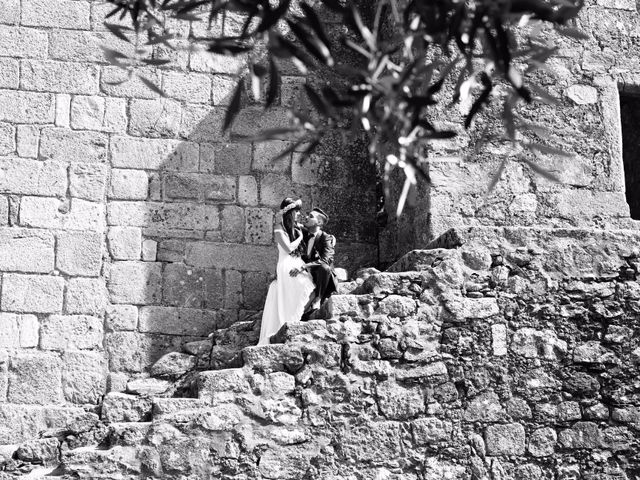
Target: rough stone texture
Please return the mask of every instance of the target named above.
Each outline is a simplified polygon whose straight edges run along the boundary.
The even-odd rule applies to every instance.
[[[2,280],[2,293],[0,300],[3,310],[7,311],[33,313],[54,313],[62,311],[64,279],[56,276],[38,275],[8,274],[4,274]]]
[[[87,232],[82,232],[72,233],[60,233],[57,238],[56,255],[56,266],[60,271],[69,275],[98,276],[101,270],[102,250],[102,246],[103,240],[101,235]]]

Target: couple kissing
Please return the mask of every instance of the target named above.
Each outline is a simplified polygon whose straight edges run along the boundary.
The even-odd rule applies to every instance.
[[[313,208],[303,219],[301,213],[302,201],[286,197],[281,204],[274,232],[278,253],[278,259],[276,267],[276,279],[270,283],[263,311],[259,345],[269,344],[270,337],[276,333],[285,323],[293,322],[312,317],[322,304],[337,288],[337,282],[333,268],[334,258],[335,237],[323,231],[329,219],[326,213],[318,208]]]

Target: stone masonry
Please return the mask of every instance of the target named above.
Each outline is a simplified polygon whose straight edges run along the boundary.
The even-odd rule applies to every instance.
[[[330,142],[308,162],[301,165],[297,151],[275,164],[269,160],[290,145],[286,142],[251,143],[246,138],[264,128],[289,125],[285,107],[295,102],[301,80],[292,68],[285,70],[279,104],[266,114],[248,98],[231,135],[220,132],[226,104],[247,60],[224,58],[185,48],[174,54],[174,62],[161,68],[142,69],[139,73],[162,87],[168,96],[163,99],[135,77],[121,84],[128,74],[108,64],[101,46],[132,54],[136,47],[111,35],[102,24],[111,4],[85,0],[4,0],[0,9],[0,410],[2,444],[20,438],[4,421],[27,414],[34,421],[23,432],[36,433],[41,418],[54,423],[86,404],[98,404],[104,394],[126,380],[143,374],[160,356],[260,311],[275,264],[276,252],[272,239],[275,212],[286,195],[302,197],[306,208],[321,204],[332,215],[332,232],[338,236],[337,263],[349,269],[376,262],[376,232],[371,227],[375,207],[369,162],[355,150],[335,153],[339,145]],[[219,24],[210,29],[195,23],[176,27],[177,44],[186,47],[186,39],[221,33]],[[168,52],[159,45],[147,51],[149,58],[166,58]]]
[[[640,474],[639,447],[640,286],[637,279],[640,254],[637,247],[640,235],[626,231],[606,233],[577,229],[475,228],[459,232],[467,242],[461,249],[412,251],[382,274],[374,269],[364,270],[356,282],[343,283],[324,310],[324,319],[285,325],[268,346],[254,346],[259,332],[259,322],[242,322],[217,332],[214,338],[185,345],[184,351],[165,355],[150,369],[155,378],[127,382],[126,388],[106,394],[100,415],[90,412],[45,426],[37,440],[26,417],[11,417],[23,443],[5,448],[9,475],[30,471],[51,472],[60,479],[204,479],[453,480],[634,479]]]

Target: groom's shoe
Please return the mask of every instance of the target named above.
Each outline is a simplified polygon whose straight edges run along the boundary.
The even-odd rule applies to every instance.
[[[317,314],[320,310],[316,308],[312,308],[304,313],[301,318],[301,321],[306,321],[310,320],[315,319]]]

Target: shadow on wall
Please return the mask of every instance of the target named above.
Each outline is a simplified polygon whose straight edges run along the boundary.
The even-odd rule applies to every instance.
[[[284,196],[301,197],[304,210],[320,205],[332,218],[327,230],[337,237],[336,264],[353,272],[359,267],[377,264],[377,237],[375,223],[375,173],[360,145],[344,145],[340,139],[331,139],[310,159],[301,165],[298,152],[276,162],[270,160],[287,147],[287,142],[275,141],[254,144],[231,139],[248,137],[262,129],[289,126],[283,86],[283,106],[266,112],[259,106],[248,106],[240,112],[230,135],[221,135],[225,106],[235,85],[235,77],[215,74],[202,76],[213,80],[214,106],[206,103],[208,82],[198,74],[190,74],[182,85],[163,84],[166,92],[175,98],[157,98],[148,90],[149,98],[130,100],[128,135],[112,136],[110,146],[111,176],[107,206],[107,243],[110,261],[106,281],[112,305],[108,314],[106,342],[112,372],[139,373],[168,351],[177,350],[183,343],[205,337],[210,333],[261,311],[277,256],[272,237],[275,213]],[[300,85],[300,79],[284,77],[288,85]],[[115,88],[140,88],[131,82]]]

